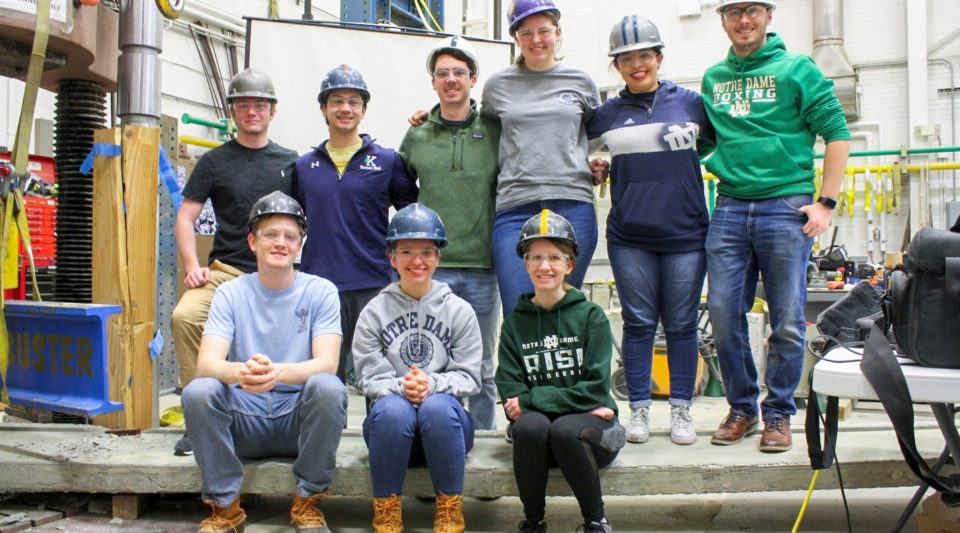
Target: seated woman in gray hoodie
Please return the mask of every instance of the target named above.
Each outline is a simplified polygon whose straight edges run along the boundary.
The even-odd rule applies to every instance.
[[[446,241],[443,224],[435,211],[415,202],[398,211],[389,224],[386,241],[389,259],[400,277],[381,291],[363,310],[359,316],[352,347],[359,384],[366,397],[373,402],[363,426],[363,434],[368,447],[374,499],[373,529],[377,533],[402,532],[401,494],[408,465],[426,462],[437,496],[434,532],[463,532],[465,528],[462,509],[465,455],[473,446],[474,424],[463,407],[463,400],[479,391],[482,346],[478,322],[470,305],[452,292],[446,284],[431,280]]]

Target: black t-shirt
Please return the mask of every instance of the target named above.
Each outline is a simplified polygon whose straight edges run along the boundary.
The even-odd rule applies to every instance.
[[[264,148],[250,149],[232,140],[219,147],[209,151],[200,158],[183,190],[183,197],[202,203],[210,197],[219,225],[209,257],[209,263],[218,260],[247,273],[256,271],[256,260],[247,243],[247,225],[249,214],[256,200],[262,196],[276,190],[292,195],[292,183],[291,172],[284,170],[296,161],[298,154],[271,141]]]
[[[459,129],[463,127],[467,124],[466,120],[459,121],[447,120],[441,116],[440,119],[441,122],[448,131],[453,135],[457,133]]]

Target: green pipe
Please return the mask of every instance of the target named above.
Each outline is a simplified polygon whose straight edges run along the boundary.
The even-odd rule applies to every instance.
[[[905,150],[907,154],[921,154],[945,152],[960,152],[960,146],[952,146],[948,147],[918,148]],[[883,156],[886,155],[900,155],[903,153],[899,150],[879,150],[875,151],[851,152],[849,157]],[[814,158],[823,159],[823,154],[816,154]]]
[[[226,120],[215,122],[203,119],[191,117],[187,112],[181,115],[181,121],[185,124],[197,124],[217,129],[223,134],[225,134],[227,129]],[[234,127],[232,131],[236,131],[236,127]]]

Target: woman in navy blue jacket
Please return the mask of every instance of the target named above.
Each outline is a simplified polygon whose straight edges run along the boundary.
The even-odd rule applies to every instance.
[[[697,142],[713,145],[713,132],[706,115],[699,94],[657,77],[662,58],[663,43],[656,25],[641,16],[627,15],[611,31],[609,55],[626,84],[617,97],[608,99],[596,112],[587,130],[592,150],[605,144],[613,157],[609,167],[613,205],[607,223],[608,252],[622,307],[623,326],[622,355],[631,410],[626,440],[645,443],[649,435],[649,421],[652,351],[658,322],[662,321],[667,342],[670,379],[671,440],[678,444],[692,444],[696,437],[689,411],[695,386],[698,352],[697,312],[705,273],[705,242],[708,222]]]

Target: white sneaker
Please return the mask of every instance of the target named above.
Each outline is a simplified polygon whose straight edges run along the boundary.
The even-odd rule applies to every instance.
[[[626,440],[635,443],[643,443],[647,441],[649,437],[649,410],[646,406],[642,408],[631,408],[631,413],[627,428]]]
[[[671,406],[671,441],[676,444],[681,445],[693,444],[696,440],[696,433],[689,410],[689,406]]]

